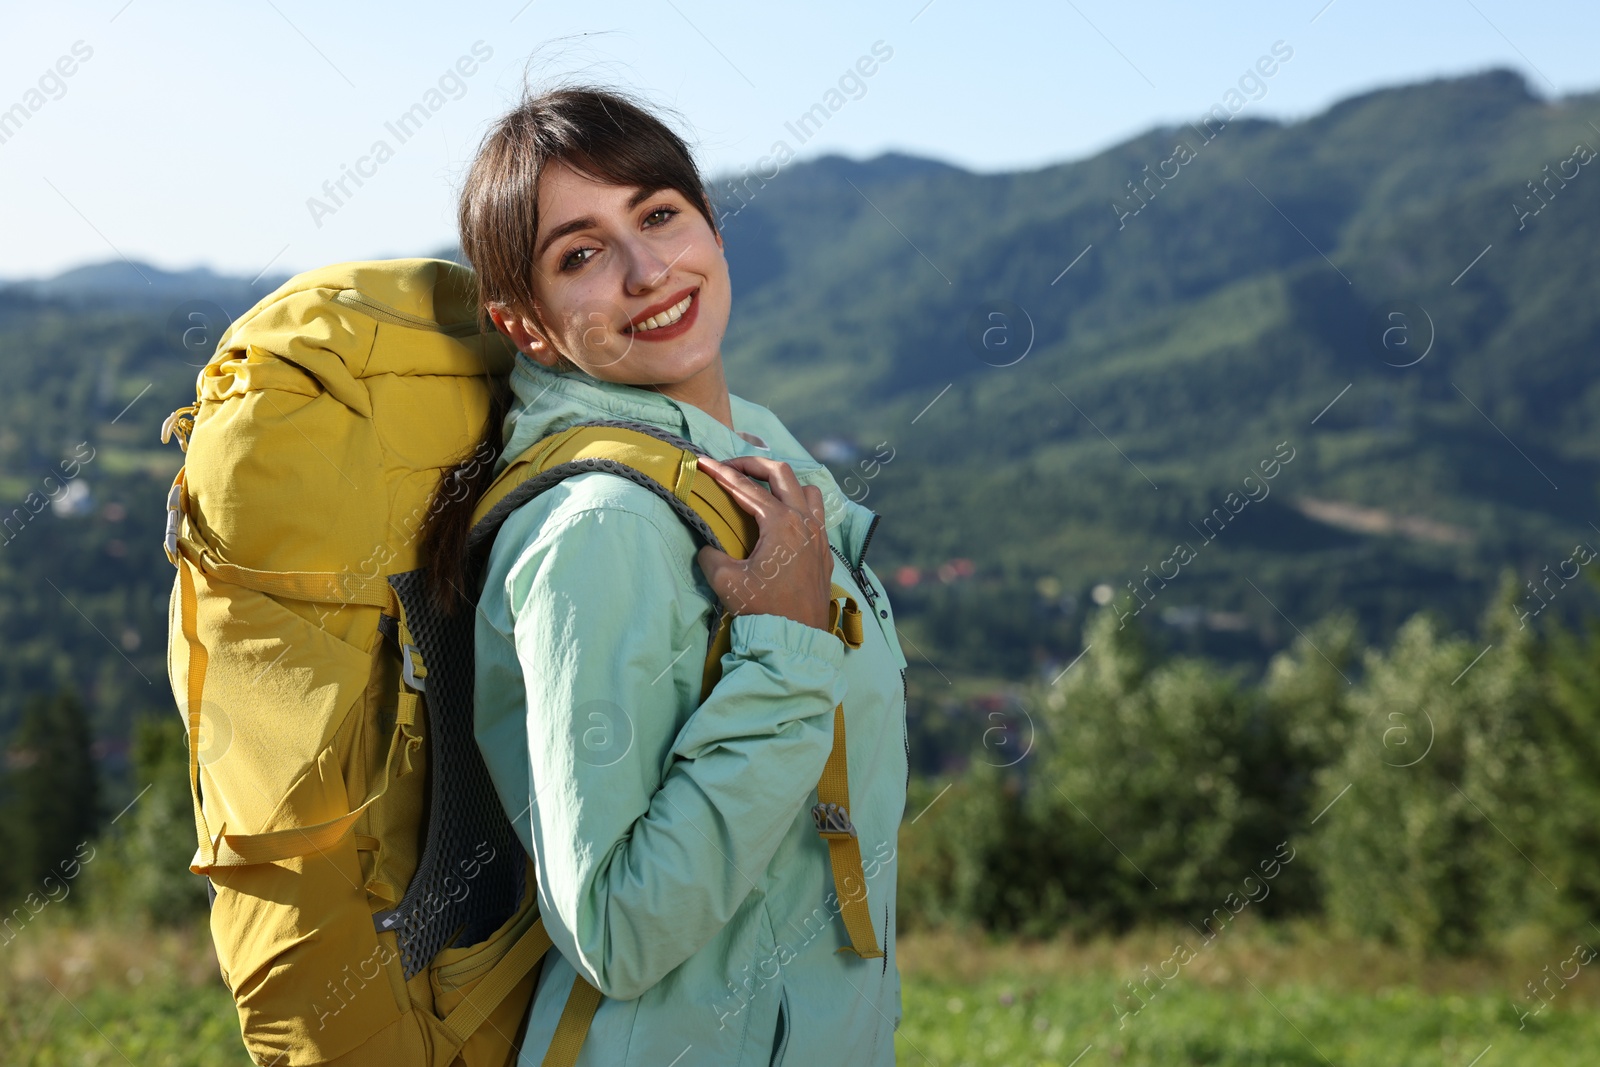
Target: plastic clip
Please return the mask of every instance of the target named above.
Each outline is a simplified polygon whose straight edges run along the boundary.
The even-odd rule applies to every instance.
[[[425,692],[427,671],[421,660],[420,650],[415,644],[405,643],[402,647],[402,677],[407,685],[418,692]],[[420,666],[421,672],[417,673]]]
[[[184,486],[182,481],[178,480],[170,487],[167,502],[167,512],[164,542],[164,550],[170,562],[177,566],[180,558],[178,545],[180,525],[184,512]]]
[[[821,835],[846,834],[853,838],[857,837],[857,832],[846,811],[842,806],[832,803],[818,803],[810,810],[817,830]]]

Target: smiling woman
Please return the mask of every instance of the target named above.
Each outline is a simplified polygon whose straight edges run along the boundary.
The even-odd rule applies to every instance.
[[[895,848],[907,782],[903,657],[886,593],[862,558],[879,516],[846,495],[773,413],[728,391],[721,351],[733,295],[722,237],[687,144],[643,106],[611,90],[577,86],[527,99],[489,131],[464,185],[459,216],[462,250],[478,271],[480,307],[518,350],[507,394],[498,398],[475,456],[498,455],[492,470],[467,458],[443,483],[455,496],[438,504],[425,538],[437,601],[450,612],[475,595],[475,734],[502,804],[536,869],[538,911],[553,947],[544,959],[520,1051],[522,1064],[659,1064],[685,1055],[702,1064],[891,1064],[902,999],[894,960]],[[571,429],[588,424],[626,425],[679,448],[674,485],[650,487],[615,466],[583,469],[514,499],[502,477],[543,461]],[[710,538],[683,515],[697,483],[717,488],[754,543]],[[481,573],[464,565],[470,527],[507,501]]]

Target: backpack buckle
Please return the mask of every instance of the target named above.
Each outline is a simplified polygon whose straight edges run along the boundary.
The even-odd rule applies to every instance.
[[[420,649],[412,643],[403,643],[401,647],[402,657],[402,677],[409,687],[419,692],[425,692],[426,668],[421,659]]]
[[[856,839],[857,832],[845,808],[835,803],[818,803],[810,810],[818,833],[825,836],[843,834]]]
[[[193,429],[199,402],[194,405],[184,406],[171,413],[163,422],[160,433],[160,441],[165,445],[173,435],[177,436],[182,451],[186,452]]]
[[[164,550],[170,562],[175,566],[179,566],[179,533],[185,509],[185,488],[182,469],[169,490],[164,541]]]

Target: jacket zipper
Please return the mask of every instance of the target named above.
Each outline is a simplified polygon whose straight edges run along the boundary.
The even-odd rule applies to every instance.
[[[864,571],[852,564],[842,551],[830,543],[830,547],[842,562],[868,600],[869,608],[876,611],[876,589],[865,579]],[[908,688],[906,668],[900,668],[902,680],[902,714],[903,742],[907,764],[906,787],[909,791],[910,771],[910,758],[909,735],[906,723],[906,714],[908,710]],[[861,559],[864,563],[866,552],[881,516],[875,512],[863,541],[861,552]]]
[[[845,565],[847,570],[865,597],[871,609],[876,610],[875,599],[875,588],[865,580],[864,573],[854,566],[838,548],[830,545],[834,552]]]
[[[860,566],[851,562],[842,551],[830,542],[830,547],[844,564],[867,600],[869,607],[876,613],[876,600],[877,592],[874,587],[866,578]],[[875,513],[870,523],[861,548],[860,557],[863,564],[868,546],[882,515]]]
[[[864,538],[860,554],[860,558],[863,563],[869,545],[876,528],[882,516],[878,513],[874,513],[867,532]]]
[[[908,721],[908,706],[907,669],[901,668],[903,692],[902,720],[903,732],[903,739],[907,765],[906,774],[906,788],[909,789],[911,755],[909,746]]]

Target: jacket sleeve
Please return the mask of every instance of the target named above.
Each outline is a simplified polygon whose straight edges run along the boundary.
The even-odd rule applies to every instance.
[[[674,546],[651,516],[613,506],[587,509],[544,527],[520,551],[505,578],[515,643],[526,689],[530,811],[541,911],[555,947],[604,996],[635,999],[713,938],[754,888],[821,775],[832,744],[832,709],[844,698],[843,643],[833,634],[778,615],[736,616],[720,682],[697,708],[709,629],[688,571],[694,559],[679,560],[687,534]],[[674,664],[693,684],[674,683]]]

